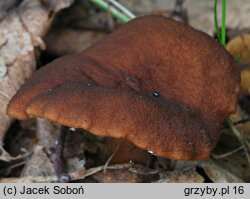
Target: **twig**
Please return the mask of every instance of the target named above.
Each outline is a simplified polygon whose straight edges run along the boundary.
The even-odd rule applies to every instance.
[[[106,169],[110,162],[113,158],[119,149],[121,145],[121,143],[118,145],[117,145],[115,149],[111,155],[106,162],[104,166],[103,172],[105,173],[106,171]]]
[[[232,155],[237,152],[243,149],[243,146],[241,146],[231,151],[220,155],[214,154],[212,154],[212,158],[213,157],[216,159],[220,159],[225,158],[231,155]]]
[[[249,122],[250,121],[250,117],[247,117],[249,118],[239,120],[239,121],[233,123],[234,125],[238,125]]]
[[[25,165],[27,161],[25,160],[26,161],[22,161],[15,164],[11,165],[8,167],[0,170],[0,173],[4,173],[7,174],[5,173],[9,171],[10,172],[14,169],[20,166],[21,166]]]
[[[240,143],[244,142],[243,141],[242,135],[241,134],[238,130],[233,123],[233,122],[230,117],[231,116],[229,116],[226,121],[231,130],[237,138]]]
[[[249,149],[250,151],[250,144],[247,139],[246,141],[245,139],[245,143]]]
[[[26,157],[30,156],[33,152],[28,153],[30,152],[20,155],[19,155],[15,157],[11,156],[0,144],[0,151],[1,155],[0,156],[0,160],[8,162],[15,160],[21,159]]]

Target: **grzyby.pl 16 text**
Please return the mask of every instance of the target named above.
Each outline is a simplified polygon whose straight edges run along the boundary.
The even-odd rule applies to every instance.
[[[233,194],[236,195],[240,195],[244,194],[244,187],[242,186],[228,186],[219,188],[215,187],[211,187],[207,186],[206,187],[192,188],[184,188],[184,196],[197,195],[201,196],[208,195],[214,196],[219,195],[221,196]]]

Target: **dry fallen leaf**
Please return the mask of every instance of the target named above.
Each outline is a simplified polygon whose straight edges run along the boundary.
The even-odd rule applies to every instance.
[[[182,173],[181,172],[173,171],[174,172],[170,172],[167,176],[156,182],[165,183],[202,183],[204,182],[204,178],[196,172],[194,171],[190,172],[186,172]]]
[[[91,180],[95,182],[104,183],[146,183],[154,181],[158,179],[158,175],[156,174],[144,174],[144,175],[134,172],[130,172],[129,170],[123,169],[125,170],[108,170],[105,172],[101,171],[91,176],[91,179],[86,179],[86,181],[90,181]]]
[[[205,171],[206,175],[215,183],[242,183],[243,181],[243,180],[231,173],[225,169],[216,164],[214,161],[210,160],[206,161],[201,161],[200,164],[201,168]]]
[[[2,147],[3,145],[3,141],[6,131],[10,125],[11,119],[6,114],[6,107],[11,97],[15,94],[17,90],[32,73],[34,70],[36,65],[36,61],[34,49],[37,45],[41,48],[46,48],[41,38],[47,31],[51,23],[52,19],[50,15],[51,10],[45,7],[40,0],[23,0],[21,4],[16,8],[12,10],[10,9],[2,19],[0,23],[0,108],[0,148],[1,152],[0,159],[6,161],[13,159]],[[66,7],[73,3],[73,0],[59,0],[53,12],[55,13],[61,9]]]
[[[246,63],[250,63],[250,34],[243,34],[234,38],[230,41],[228,43],[226,46],[226,49],[235,57],[239,57],[241,62]]]
[[[46,176],[55,175],[55,172],[52,164],[50,160],[47,156],[43,149],[43,147],[39,145],[37,145],[34,151],[34,153],[32,157],[31,157],[29,161],[27,161],[26,165],[24,168],[21,176],[23,177],[26,176]]]
[[[250,62],[250,34],[242,34],[238,36],[237,36],[231,40],[230,40],[226,46],[227,50],[235,57],[240,59],[240,63],[241,62],[245,64],[249,64]],[[249,95],[250,93],[250,65],[248,65],[244,67],[241,72],[241,93],[244,95]]]

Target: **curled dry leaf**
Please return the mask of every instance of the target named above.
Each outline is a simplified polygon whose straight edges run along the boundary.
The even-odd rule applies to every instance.
[[[45,47],[41,38],[47,31],[51,23],[51,19],[49,16],[50,10],[45,8],[41,1],[37,0],[30,1],[28,0],[24,0],[17,8],[8,12],[2,19],[0,23],[0,108],[0,146],[2,149],[5,133],[11,123],[11,119],[6,114],[6,107],[9,100],[16,92],[19,88],[32,73],[35,70],[36,62],[34,51],[35,46]],[[74,0],[62,0],[57,2],[58,4],[56,7],[55,12],[70,5]],[[7,161],[13,159],[5,152],[0,155],[0,159]]]
[[[241,62],[248,63],[250,63],[250,34],[243,34],[234,38],[231,41],[230,40],[226,46],[226,49],[235,57],[240,57]]]
[[[235,57],[239,58],[241,63],[249,64],[250,62],[250,34],[243,34],[241,35],[236,37],[229,41],[226,47],[229,52]],[[241,72],[241,93],[244,95],[249,95],[250,93],[250,65],[248,65],[244,67]]]

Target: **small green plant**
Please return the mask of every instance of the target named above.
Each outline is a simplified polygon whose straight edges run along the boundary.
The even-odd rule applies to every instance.
[[[225,46],[226,42],[226,1],[228,0],[222,0],[222,18],[221,33],[220,32],[218,23],[217,12],[217,0],[214,0],[214,20],[216,32],[216,35],[219,42],[224,46]]]
[[[135,18],[135,15],[125,7],[117,1],[115,0],[103,1],[105,0],[90,0],[90,2],[91,2],[98,6],[99,8],[108,12],[112,14],[111,15],[125,23],[129,21],[134,18]]]

